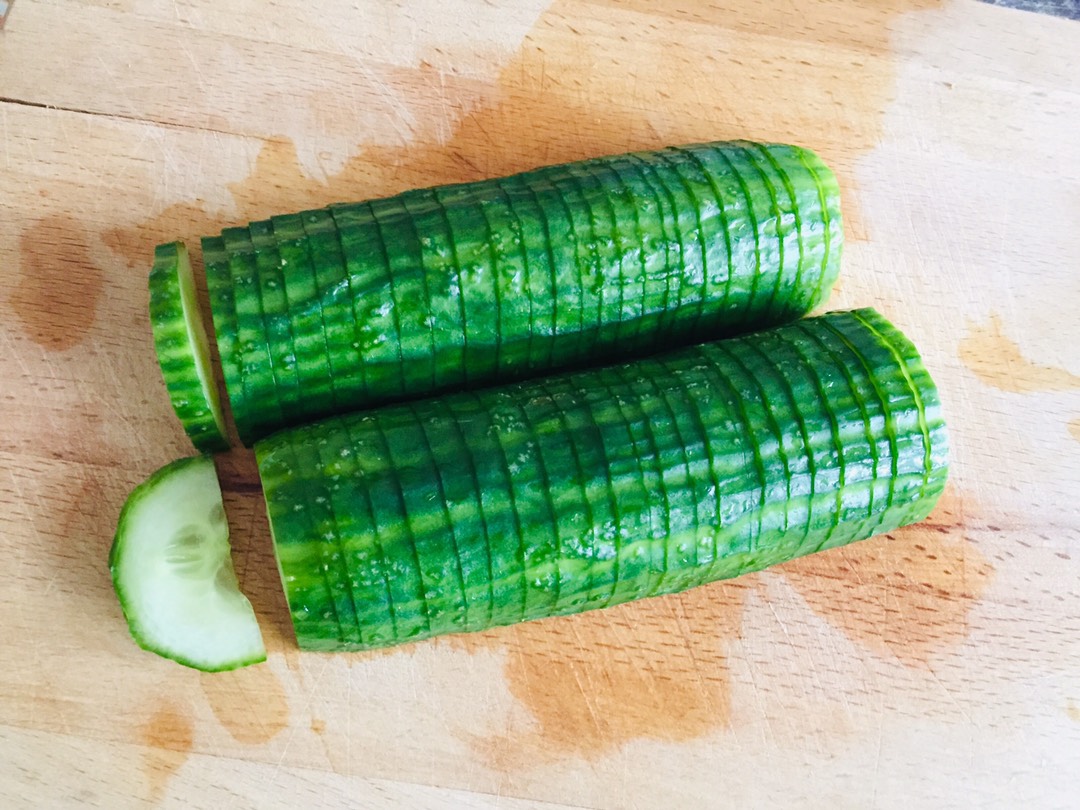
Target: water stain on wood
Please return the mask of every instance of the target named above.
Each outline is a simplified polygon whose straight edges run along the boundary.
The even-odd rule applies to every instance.
[[[495,768],[507,770],[558,754],[573,753],[590,759],[599,757],[626,741],[641,738],[674,741],[696,738],[728,722],[730,711],[727,656],[728,644],[739,635],[746,592],[757,585],[753,576],[731,583],[718,583],[688,592],[579,615],[570,620],[557,619],[532,622],[485,633],[453,637],[445,642],[470,652],[494,647],[506,650],[505,679],[512,694],[529,711],[532,721],[489,739],[473,739],[474,744]]]
[[[79,344],[88,334],[95,320],[105,281],[104,271],[93,261],[91,233],[71,217],[55,215],[37,220],[24,229],[19,238],[19,275],[7,301],[27,336],[37,344],[54,351],[67,350]]]
[[[289,706],[283,686],[267,663],[229,672],[205,673],[200,676],[200,683],[216,718],[235,740],[246,745],[261,745],[270,741],[289,724]]]
[[[317,735],[321,735],[325,733],[326,729],[326,724],[325,720],[318,718],[312,718],[310,722],[310,728],[313,733]]]
[[[969,613],[990,582],[994,567],[965,535],[965,516],[970,513],[955,490],[947,489],[930,519],[863,542],[794,560],[776,569],[784,574],[813,610],[866,649],[896,659],[910,666],[922,666],[967,636]]]
[[[731,138],[797,142],[815,148],[837,173],[844,193],[845,227],[849,240],[867,237],[856,204],[855,162],[881,138],[884,113],[895,92],[895,68],[890,50],[891,29],[899,14],[939,7],[939,0],[895,0],[858,6],[833,0],[806,5],[797,21],[787,10],[760,4],[628,5],[600,2],[554,2],[542,15],[511,62],[502,70],[494,93],[463,85],[452,71],[430,71],[429,82],[418,82],[412,70],[402,93],[430,84],[463,111],[448,138],[444,121],[412,123],[407,146],[364,146],[325,181],[306,175],[291,140],[267,139],[247,179],[229,186],[237,211],[227,222],[197,203],[177,203],[146,221],[106,234],[107,244],[134,264],[146,264],[155,243],[179,237],[191,240],[231,224],[340,201],[388,195],[410,188],[496,176],[562,161],[674,143]],[[592,758],[637,738],[683,740],[706,734],[730,721],[727,647],[739,636],[746,593],[760,582],[750,577],[640,604],[564,620],[533,623],[444,642],[469,650],[505,648],[507,685],[532,718],[524,727],[474,743],[497,767],[524,765],[540,752],[565,752]],[[873,599],[909,599],[905,613],[945,605],[950,618],[941,629],[912,637],[907,660],[922,660],[963,633],[967,613],[989,574],[985,562],[965,540],[948,543],[934,530],[896,533],[889,554],[855,548],[821,570],[806,562],[789,573],[804,593],[824,592],[837,564],[849,559],[850,574],[879,572],[889,587],[859,594],[880,617],[884,608]],[[880,642],[872,621],[853,624],[837,609],[827,617],[867,646],[892,655],[900,643]],[[804,31],[835,40],[835,47],[805,47]],[[641,19],[633,26],[611,24],[636,10]],[[913,566],[914,588],[906,588],[902,564]],[[704,56],[694,45],[704,37],[715,43]],[[907,562],[891,552],[910,546]],[[823,600],[809,597],[817,609],[828,612]],[[950,573],[934,574],[933,564]]]
[[[556,162],[680,142],[734,138],[797,142],[816,148],[840,175],[849,239],[864,234],[853,195],[856,159],[880,139],[883,113],[893,95],[895,71],[889,50],[890,24],[898,13],[937,7],[939,0],[893,0],[853,10],[848,3],[828,2],[808,5],[800,22],[760,4],[658,11],[652,4],[642,5],[643,22],[628,35],[613,39],[613,21],[627,10],[591,2],[586,11],[569,2],[555,2],[539,19],[515,58],[500,74],[497,93],[483,93],[476,82],[420,64],[428,80],[417,82],[416,69],[386,77],[386,87],[440,88],[440,101],[449,98],[466,110],[448,139],[440,125],[415,124],[412,141],[404,146],[365,146],[326,181],[304,173],[291,140],[268,138],[247,179],[228,185],[238,211],[228,222],[196,201],[174,204],[146,221],[106,233],[105,242],[134,265],[148,264],[155,243],[180,237],[191,240],[231,224],[340,201],[382,196],[410,188],[505,174]],[[798,44],[802,30],[843,31],[835,49],[803,53]],[[705,35],[715,36],[718,45],[704,57],[683,43]],[[774,31],[779,39],[760,37],[761,31]]]
[[[192,720],[182,709],[168,702],[163,702],[139,728],[139,741],[150,748],[144,760],[143,769],[148,785],[148,800],[153,803],[161,800],[171,777],[182,767],[193,747],[194,731]]]
[[[999,315],[992,314],[987,324],[970,324],[968,333],[959,343],[958,354],[962,363],[984,383],[1000,390],[1015,393],[1061,392],[1080,388],[1080,377],[1064,369],[1035,362],[1025,357],[1019,345],[1006,335]]]
[[[1069,422],[1068,429],[1070,434],[1076,441],[1080,442],[1080,417],[1076,418]]]
[[[299,669],[299,655],[286,601],[273,551],[265,505],[254,455],[249,449],[236,447],[229,452],[215,455],[215,463],[223,494],[223,500],[228,518],[233,559],[242,591],[249,599],[259,619],[268,657],[282,656],[291,672]]]
[[[1080,724],[1080,704],[1072,700],[1067,700],[1065,709],[1068,717],[1076,723]]]

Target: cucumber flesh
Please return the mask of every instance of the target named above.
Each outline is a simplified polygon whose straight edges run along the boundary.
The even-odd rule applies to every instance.
[[[213,461],[208,455],[175,461],[158,470],[132,492],[122,510],[109,559],[115,589],[134,640],[145,649],[193,668],[210,672],[231,670],[266,660],[266,652],[252,606],[239,589],[228,542],[228,525]]]
[[[228,446],[225,422],[210,360],[208,335],[199,313],[193,275],[186,246],[178,241],[156,247],[154,264],[149,277],[150,301],[150,317],[156,353],[173,408],[196,448],[205,451],[225,450]]]

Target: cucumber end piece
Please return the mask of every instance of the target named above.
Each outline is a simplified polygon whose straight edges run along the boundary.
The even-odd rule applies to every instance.
[[[827,232],[827,250],[821,278],[806,308],[807,312],[813,311],[826,304],[839,276],[845,239],[843,214],[841,202],[842,198],[839,181],[835,173],[815,151],[805,147],[793,146],[803,163],[811,172],[817,181]]]
[[[196,448],[208,452],[229,449],[224,416],[210,358],[208,335],[199,311],[193,273],[187,249],[182,241],[157,246],[149,280],[151,321],[156,352],[174,410]]]
[[[252,606],[241,592],[232,563],[227,519],[212,458],[206,455],[174,461],[154,473],[131,493],[122,510],[108,560],[114,586],[133,638],[144,649],[184,665],[206,672],[226,671],[266,661],[266,651]]]

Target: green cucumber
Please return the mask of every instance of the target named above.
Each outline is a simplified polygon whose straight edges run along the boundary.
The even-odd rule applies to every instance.
[[[494,261],[492,266],[499,304],[500,337],[498,347],[498,378],[517,378],[529,369],[533,327],[532,299],[520,218],[510,204],[510,198],[498,181],[489,184],[489,194],[481,201],[479,206],[488,223]],[[515,323],[523,325],[522,329],[502,331],[502,323]]]
[[[401,349],[401,332],[388,251],[369,202],[331,206],[330,211],[337,227],[345,259],[352,300],[355,341],[363,360],[350,374],[356,376],[365,392],[378,389],[389,399],[400,398],[405,392],[403,376],[405,366]],[[359,407],[365,401],[362,397],[355,401]]]
[[[476,195],[469,184],[436,188],[433,192],[447,219],[465,314],[462,378],[470,384],[497,378],[499,348],[501,332],[499,288],[495,279],[494,251],[490,226],[481,206],[482,196]]]
[[[502,539],[509,542],[510,556],[503,552],[501,561],[493,552],[492,578],[501,570],[520,570],[522,574],[522,616],[546,609],[545,604],[553,606],[557,600],[558,586],[555,562],[568,535],[565,525],[567,519],[580,521],[578,528],[587,528],[589,524],[582,510],[587,506],[583,496],[576,491],[565,491],[562,498],[555,498],[549,486],[550,476],[563,465],[573,464],[569,445],[550,397],[545,395],[524,402],[511,388],[495,399],[490,407],[491,429],[500,448],[500,454],[493,457],[503,459],[509,490],[503,496],[509,495],[519,530]],[[534,438],[542,433],[563,440],[550,442],[543,449]],[[470,445],[472,437],[464,432]],[[496,490],[492,494],[498,499],[500,493]]]
[[[233,301],[235,310],[237,347],[240,356],[244,395],[243,402],[253,432],[265,432],[265,425],[272,427],[283,422],[282,396],[275,377],[271,350],[265,323],[257,258],[248,228],[227,228],[222,231],[222,240],[227,253],[233,289]]]
[[[276,347],[269,352],[274,385],[277,391],[284,424],[292,423],[303,416],[300,407],[301,397],[292,330],[288,315],[289,309],[280,254],[274,236],[272,224],[269,220],[251,222],[248,229],[254,251],[262,314],[268,346]]]
[[[318,278],[300,213],[270,217],[281,264],[293,344],[288,347],[282,347],[282,351],[294,354],[301,393],[308,407],[331,413],[335,408],[333,389],[333,380],[338,371],[334,363],[336,356],[330,351]],[[255,433],[240,432],[241,439],[246,445]]]
[[[552,338],[555,333],[557,298],[555,294],[553,260],[547,229],[535,191],[519,182],[517,176],[496,180],[505,195],[516,221],[515,228],[516,236],[522,255],[528,287],[530,322],[526,353],[529,371],[552,368],[551,351]],[[528,236],[525,232],[527,227],[534,231]]]
[[[322,208],[303,212],[300,217],[307,240],[322,312],[329,363],[331,370],[331,387],[336,408],[346,408],[356,390],[355,382],[346,371],[357,367],[363,360],[355,343],[351,305],[352,294],[337,227],[329,211]]]
[[[205,451],[223,450],[228,447],[225,422],[210,360],[208,335],[199,313],[193,276],[187,249],[181,241],[157,246],[154,263],[149,276],[150,317],[156,353],[172,405],[184,429],[197,449]]]
[[[875,311],[838,312],[742,337],[689,347],[627,363],[411,402],[286,430],[258,442],[255,448],[279,560],[287,581],[317,583],[324,569],[328,543],[366,544],[369,555],[346,555],[347,580],[377,583],[387,570],[411,587],[388,601],[379,590],[354,606],[362,640],[352,641],[333,623],[334,602],[325,589],[288,594],[297,636],[304,648],[354,650],[599,608],[735,576],[925,519],[944,489],[948,466],[947,440],[936,390],[912,343]],[[340,488],[331,504],[341,536],[331,541],[295,518],[330,485]],[[356,459],[359,471],[351,476],[311,451],[332,446]],[[374,545],[367,503],[377,512]]]
[[[537,353],[536,343],[548,343],[547,351],[540,356],[546,359],[546,365],[539,365],[537,369],[555,369],[575,363],[574,337],[582,332],[584,311],[580,277],[578,273],[578,236],[575,230],[571,210],[564,197],[547,178],[516,175],[503,181],[504,185],[518,189],[520,194],[530,196],[535,203],[534,210],[521,205],[517,210],[523,223],[523,234],[532,232],[526,240],[527,247],[535,253],[541,250],[548,252],[548,263],[551,273],[553,324],[550,336],[545,340],[543,335],[533,334],[534,345],[533,354]]]
[[[235,289],[232,281],[229,257],[222,237],[202,237],[201,243],[211,311],[225,389],[231,410],[233,422],[242,441],[246,435],[252,435],[250,420],[251,412],[250,400],[245,389],[243,371],[243,360],[238,337],[238,324],[235,305]]]
[[[225,671],[264,661],[266,652],[252,607],[239,589],[228,542],[229,531],[213,460],[206,455],[175,461],[158,470],[132,492],[122,510],[108,561],[115,589],[134,640],[144,649],[202,671]]]
[[[429,431],[436,421],[443,430],[456,434],[460,443],[446,443],[445,452],[455,460],[461,459],[462,447],[468,462],[469,478],[463,480],[465,488],[472,488],[478,511],[482,536],[475,536],[472,543],[482,544],[487,556],[490,587],[489,627],[497,611],[515,613],[520,618],[525,615],[527,600],[524,533],[514,504],[515,486],[526,482],[515,465],[521,450],[515,456],[502,442],[504,433],[495,420],[503,421],[488,403],[466,391],[456,396],[431,400],[432,415],[438,418],[428,423]],[[530,479],[534,487],[543,486],[542,474]],[[454,469],[449,462],[438,465],[440,470]],[[459,511],[455,526],[462,525]]]
[[[424,270],[421,241],[413,217],[409,214],[400,196],[370,201],[370,207],[383,244],[395,247],[388,253],[390,289],[396,321],[404,391],[423,390],[431,387],[435,372],[435,348],[427,274]]]
[[[815,154],[794,146],[721,141],[633,153],[540,168],[508,177],[409,191],[389,198],[330,206],[327,210],[273,218],[273,249],[255,248],[261,284],[235,290],[234,314],[225,311],[227,295],[211,294],[216,325],[221,320],[226,385],[245,445],[277,428],[332,414],[606,361],[785,323],[804,315],[823,301],[838,272],[843,236],[836,179]],[[244,299],[267,290],[266,272],[258,261],[262,253],[276,254],[282,269],[291,342],[283,336],[277,294],[264,301],[264,340],[249,339],[255,306]],[[254,345],[268,347],[270,373],[252,369]],[[278,402],[262,402],[264,378],[276,380]],[[296,386],[282,384],[276,369],[296,367]],[[247,368],[250,392],[230,365]],[[235,338],[237,313],[243,337]]]
[[[460,384],[463,379],[463,365],[465,338],[465,314],[448,221],[442,207],[428,188],[401,194],[401,201],[408,215],[412,219],[419,237],[421,258],[420,265],[427,283],[427,297],[429,301],[433,347],[433,384],[438,388],[449,388]]]

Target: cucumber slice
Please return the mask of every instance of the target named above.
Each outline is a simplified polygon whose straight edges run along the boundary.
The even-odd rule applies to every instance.
[[[150,315],[156,353],[173,408],[196,448],[207,452],[228,449],[225,423],[210,361],[207,332],[199,313],[193,276],[186,246],[180,241],[156,246],[154,263],[149,277]]]
[[[131,493],[122,510],[109,559],[114,586],[133,638],[142,648],[204,672],[227,671],[266,660],[266,652],[253,609],[239,588],[230,553],[228,527],[213,461],[206,455],[174,461],[154,473]]]

